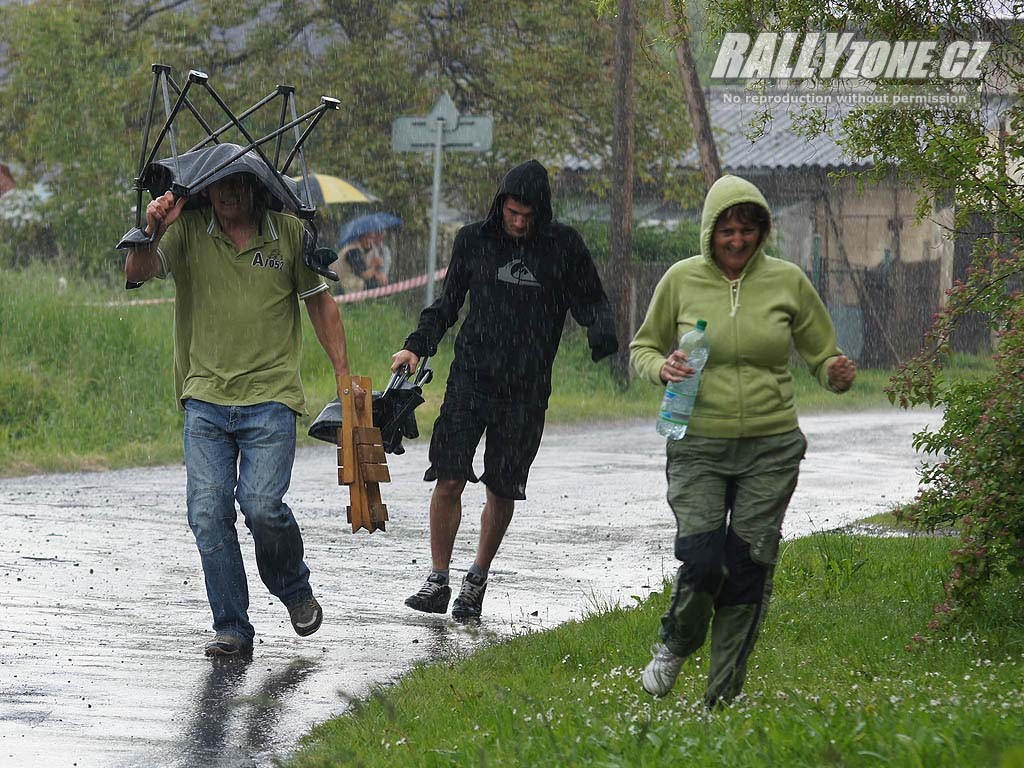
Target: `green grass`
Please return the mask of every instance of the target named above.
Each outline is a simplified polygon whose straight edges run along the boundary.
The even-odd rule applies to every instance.
[[[172,296],[174,287],[161,281],[129,294],[117,287],[73,280],[66,294],[57,294],[58,273],[38,267],[25,271],[0,271],[0,475],[169,463],[181,461],[181,415],[175,408],[172,389],[172,307],[168,304],[110,308],[106,302]],[[624,392],[611,379],[609,361],[592,364],[583,330],[572,324],[566,332],[553,371],[554,389],[547,418],[549,424],[617,419],[653,419],[661,396],[660,388],[637,380]],[[371,376],[377,388],[383,388],[389,376],[390,357],[415,325],[418,313],[401,302],[376,302],[343,306],[352,371]],[[794,369],[797,401],[802,414],[829,409],[890,408],[882,389],[891,374],[883,370],[862,371],[853,390],[840,398],[821,389],[801,364]],[[304,313],[302,374],[311,418],[334,396],[334,375]],[[425,388],[426,403],[416,411],[424,440],[429,434],[443,397],[456,329],[447,334],[434,360],[435,380]],[[300,441],[305,439],[308,417],[300,422]],[[969,372],[978,366],[968,361],[960,367]]]
[[[172,373],[172,308],[171,304],[109,307],[106,302],[172,296],[172,287],[161,282],[128,294],[118,288],[75,282],[64,295],[57,294],[57,273],[36,268],[26,272],[0,272],[0,476],[32,472],[108,468],[181,461],[181,416],[174,404]],[[344,309],[349,333],[350,361],[356,372],[372,375],[376,383],[385,385],[390,354],[401,346],[410,325],[395,306],[362,305]],[[335,396],[333,372],[303,311],[305,336],[302,369],[309,409],[314,417],[326,401]]]
[[[788,543],[781,554],[773,603],[752,661],[743,700],[709,715],[701,704],[707,647],[685,666],[672,696],[656,701],[641,691],[637,680],[667,601],[667,592],[659,593],[633,609],[614,608],[579,622],[501,642],[464,659],[448,659],[414,669],[406,678],[356,703],[348,714],[315,728],[290,768],[337,766],[746,766],[1020,766],[1024,757],[1024,601],[1007,586],[1001,587],[951,637],[918,643],[913,639],[929,619],[931,605],[940,600],[949,542],[927,538],[884,539],[822,534]]]

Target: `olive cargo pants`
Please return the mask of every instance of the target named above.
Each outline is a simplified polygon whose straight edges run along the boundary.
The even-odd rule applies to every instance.
[[[670,652],[686,658],[703,645],[710,624],[711,634],[710,664],[705,701],[708,707],[733,698],[742,690],[748,659],[767,609],[785,512],[797,482],[799,467],[807,446],[803,433],[799,430],[765,437],[729,439],[689,436],[667,443],[668,502],[677,520],[675,555],[682,563],[676,574],[669,608],[662,618],[660,636]]]

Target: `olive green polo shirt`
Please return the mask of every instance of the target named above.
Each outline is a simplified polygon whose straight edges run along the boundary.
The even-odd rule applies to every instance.
[[[276,400],[299,413],[306,413],[300,373],[302,334],[299,301],[327,289],[325,282],[305,265],[301,257],[304,229],[298,218],[267,211],[255,236],[241,252],[221,230],[211,208],[184,211],[161,239],[158,249],[164,277],[171,275],[175,281],[174,344],[175,391],[179,405],[191,397],[220,405],[249,405]]]

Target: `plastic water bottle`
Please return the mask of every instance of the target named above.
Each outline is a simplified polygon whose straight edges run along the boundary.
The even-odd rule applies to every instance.
[[[679,348],[688,356],[688,365],[696,371],[692,376],[679,382],[669,382],[666,387],[656,427],[658,433],[672,440],[682,439],[685,435],[698,392],[701,374],[709,355],[710,350],[705,333],[707,324],[705,320],[698,320],[694,329],[681,336]]]

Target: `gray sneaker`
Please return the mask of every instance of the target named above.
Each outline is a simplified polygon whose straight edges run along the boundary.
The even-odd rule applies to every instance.
[[[250,655],[252,651],[252,644],[244,641],[237,635],[231,633],[219,632],[205,645],[204,652],[207,657],[225,657]]]
[[[458,621],[472,620],[481,618],[482,604],[486,591],[487,579],[468,572],[463,581],[460,593],[453,604],[451,614],[452,618]]]
[[[679,674],[684,657],[678,656],[670,651],[662,644],[656,644],[652,649],[653,658],[642,672],[641,680],[643,688],[650,694],[659,698],[666,696],[672,689]]]
[[[311,593],[297,603],[287,608],[294,631],[299,635],[304,637],[315,633],[321,625],[323,617],[322,608],[313,595]]]
[[[452,590],[445,579],[441,576],[431,574],[417,592],[403,601],[406,606],[418,611],[442,614],[447,612]]]

